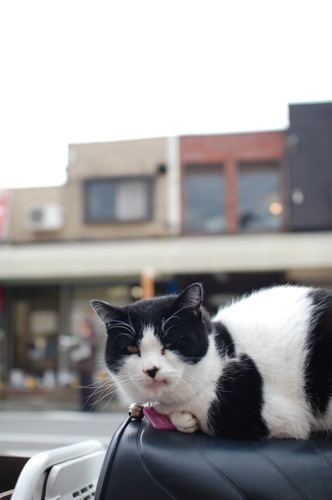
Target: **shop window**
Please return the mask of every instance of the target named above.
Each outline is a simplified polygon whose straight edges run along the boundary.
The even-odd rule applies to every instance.
[[[277,230],[281,228],[282,222],[282,209],[280,189],[280,176],[278,164],[271,162],[264,163],[240,163],[238,167],[237,192],[238,220],[238,231]]]
[[[112,178],[94,179],[88,180],[85,184],[85,222],[90,223],[115,222],[134,222],[151,220],[152,216],[152,207],[153,181],[151,177],[147,177],[131,178]]]
[[[221,164],[196,165],[187,165],[185,170],[184,191],[185,206],[184,207],[184,228],[186,233],[218,233],[226,230],[225,201],[224,190],[225,192],[223,168]]]
[[[14,306],[14,330],[15,334],[14,347],[14,367],[21,370],[26,375],[32,375],[38,378],[42,377],[46,371],[50,371],[55,372],[57,365],[57,350],[59,325],[58,302],[59,300],[57,287],[42,287],[20,287],[16,290]]]

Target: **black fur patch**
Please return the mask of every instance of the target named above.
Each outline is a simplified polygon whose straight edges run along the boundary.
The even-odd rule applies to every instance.
[[[226,355],[230,357],[235,357],[235,349],[233,340],[228,330],[224,324],[220,322],[212,322],[216,332],[215,341],[216,339],[216,345],[218,352],[221,357],[225,357]]]
[[[208,424],[213,433],[219,436],[238,439],[251,439],[268,437],[268,430],[261,414],[263,403],[263,380],[253,360],[249,356],[243,355],[237,360],[231,361],[224,371],[218,382],[217,398],[211,405],[209,412]]]
[[[306,361],[305,376],[305,389],[308,400],[315,415],[320,416],[326,411],[329,399],[332,395],[332,295],[331,291],[320,289],[309,292],[314,306],[312,320],[307,343],[309,350]]]

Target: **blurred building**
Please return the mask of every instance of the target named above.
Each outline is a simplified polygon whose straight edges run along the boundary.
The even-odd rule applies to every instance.
[[[59,344],[59,335],[78,336],[78,325],[83,315],[91,315],[89,300],[97,298],[119,304],[148,295],[175,292],[194,281],[202,282],[206,290],[205,304],[212,311],[229,298],[263,286],[291,282],[332,287],[332,103],[290,105],[290,125],[288,130],[252,133],[164,138],[106,143],[69,145],[68,182],[60,187],[11,190],[6,229],[0,249],[0,284],[2,379],[15,368],[39,378],[51,373],[65,377],[72,369],[68,355]]]

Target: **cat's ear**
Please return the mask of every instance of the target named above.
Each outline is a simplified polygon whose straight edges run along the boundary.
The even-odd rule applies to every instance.
[[[106,324],[112,321],[113,320],[120,319],[123,315],[124,313],[122,308],[111,305],[106,302],[98,300],[93,300],[92,299],[91,304],[93,308],[102,321]]]
[[[183,309],[187,309],[198,310],[202,304],[203,298],[203,286],[199,283],[194,283],[186,288],[182,293],[178,296],[173,305],[178,310]]]

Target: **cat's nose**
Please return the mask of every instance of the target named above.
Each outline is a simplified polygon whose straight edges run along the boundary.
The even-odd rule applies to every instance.
[[[154,378],[155,378],[156,375],[159,370],[159,368],[155,367],[151,368],[153,369],[144,370],[144,371],[149,377]]]

